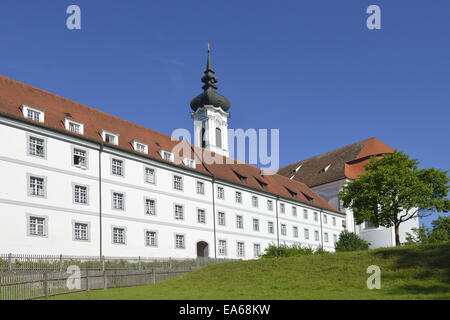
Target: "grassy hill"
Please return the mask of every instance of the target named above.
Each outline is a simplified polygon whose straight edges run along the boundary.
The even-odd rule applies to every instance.
[[[450,243],[435,245],[417,246],[320,255],[232,262],[209,266],[157,284],[138,287],[93,291],[54,297],[56,299],[178,299],[184,300],[195,299],[207,300],[220,299],[235,299],[239,300],[252,299],[450,299]],[[369,265],[378,265],[381,269],[381,290],[367,290],[366,282],[369,275],[366,271]]]

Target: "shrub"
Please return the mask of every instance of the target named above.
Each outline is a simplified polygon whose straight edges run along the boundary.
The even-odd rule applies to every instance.
[[[339,236],[339,240],[335,243],[335,249],[337,252],[340,251],[351,251],[364,250],[368,250],[370,243],[367,242],[362,239],[356,234],[355,233],[345,230],[344,229]]]
[[[321,254],[327,253],[328,252],[319,247],[320,248],[315,249],[309,246],[303,246],[303,247],[299,244],[294,244],[290,246],[285,244],[281,244],[278,248],[275,244],[270,244],[265,250],[264,254],[260,257],[265,258],[286,257],[306,255]]]

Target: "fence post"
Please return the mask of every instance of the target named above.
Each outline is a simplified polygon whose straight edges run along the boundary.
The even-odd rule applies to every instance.
[[[45,299],[48,299],[48,273],[46,272],[44,272],[44,279],[43,286]]]
[[[105,271],[105,260],[104,256],[101,257],[102,271]]]
[[[139,255],[138,260],[138,267],[140,271],[141,269],[141,258]]]
[[[10,252],[8,255],[8,270],[11,271],[12,269],[12,255]]]
[[[172,261],[170,257],[169,260],[169,270],[172,270]]]
[[[156,282],[156,278],[155,269],[156,268],[152,267],[152,272],[153,284],[157,283]]]
[[[89,272],[87,268],[86,271],[86,291],[89,291]]]
[[[63,256],[64,255],[60,254],[60,274],[62,272],[63,268]]]
[[[104,290],[107,290],[107,274],[106,270],[103,270],[104,284]]]

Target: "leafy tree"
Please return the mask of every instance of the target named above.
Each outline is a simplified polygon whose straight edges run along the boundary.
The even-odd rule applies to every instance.
[[[395,232],[396,246],[400,245],[399,228],[400,224],[414,218],[430,215],[433,211],[448,212],[450,208],[450,201],[447,197],[449,188],[449,179],[446,172],[436,169],[418,169],[418,160],[410,159],[408,155],[396,151],[392,154],[387,154],[380,158],[372,157],[370,162],[365,167],[366,173],[344,186],[339,196],[343,203],[344,207],[352,209],[356,223],[360,224],[366,221],[370,222],[377,226],[394,227]]]
[[[416,243],[418,242],[423,244],[450,241],[450,217],[446,217],[440,216],[438,219],[432,222],[432,230],[424,225],[421,227],[412,229],[413,234],[407,233],[407,243]]]
[[[362,239],[356,234],[347,230],[345,230],[340,233],[338,241],[335,244],[335,249],[337,252],[342,251],[351,251],[366,250],[370,247],[368,246],[371,244]]]

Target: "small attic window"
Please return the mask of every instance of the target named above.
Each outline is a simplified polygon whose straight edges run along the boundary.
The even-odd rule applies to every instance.
[[[325,173],[330,167],[332,165],[330,164],[328,165],[324,168],[319,171],[319,174]]]
[[[185,158],[184,157],[183,162],[185,165],[186,166],[190,168],[196,168],[196,164],[195,160],[189,158]]]
[[[66,118],[65,121],[65,126],[66,130],[79,134],[83,135],[84,133],[84,126],[82,123],[71,120]]]
[[[268,186],[268,184],[263,182],[256,178],[255,178],[256,180],[264,190],[267,190]]]
[[[104,141],[111,144],[118,145],[118,143],[119,135],[117,134],[112,133],[104,130],[103,129],[101,133],[102,137],[103,141]]]
[[[162,159],[168,161],[173,162],[174,160],[174,154],[170,152],[165,150],[161,150],[161,155]]]
[[[241,175],[235,171],[233,169],[233,171],[240,180],[242,183],[247,183],[247,177],[245,177]]]
[[[38,122],[43,123],[45,119],[45,112],[41,110],[25,105],[22,105],[22,108],[23,116],[28,119],[34,121]]]
[[[286,188],[290,194],[293,198],[297,198],[298,196],[298,194],[297,193],[293,191],[288,188]]]
[[[136,140],[133,140],[133,146],[134,150],[140,153],[147,154],[148,154],[148,145],[144,143],[140,142]]]
[[[291,174],[292,174],[290,178],[292,180],[295,176],[298,171],[299,171],[302,166],[302,164],[300,164],[296,169],[292,170]]]
[[[304,193],[302,193],[305,198],[306,198],[308,202],[312,204],[314,200],[313,198],[309,196]]]

